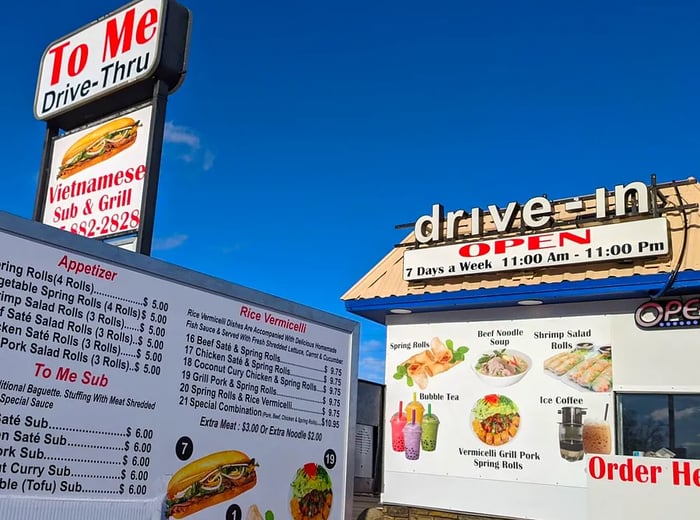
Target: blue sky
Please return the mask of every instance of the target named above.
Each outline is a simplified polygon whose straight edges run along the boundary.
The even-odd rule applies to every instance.
[[[698,24],[700,4],[692,1],[486,2],[482,1],[400,2],[210,2],[181,0],[194,14],[189,73],[181,89],[170,98],[156,217],[154,257],[361,321],[361,378],[383,382],[385,327],[347,314],[339,297],[405,236],[394,225],[414,221],[438,201],[448,210],[520,201],[545,193],[551,198],[592,193],[596,187],[647,179],[652,172],[662,181],[697,176],[700,91]],[[0,38],[6,67],[0,86],[5,123],[1,130],[6,159],[0,209],[29,218],[32,213],[44,128],[31,114],[40,56],[48,43],[121,6],[121,0],[6,3]]]

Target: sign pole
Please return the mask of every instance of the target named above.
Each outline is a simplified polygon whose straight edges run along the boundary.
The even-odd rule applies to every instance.
[[[142,254],[150,256],[151,252],[155,215],[155,211],[163,143],[166,111],[168,95],[168,86],[165,81],[159,80],[154,84],[152,102],[152,113],[150,133],[150,139],[146,161],[146,176],[141,208],[141,223],[136,244],[136,252]]]
[[[46,198],[45,195],[48,188],[50,177],[50,173],[52,149],[52,142],[54,138],[58,136],[59,131],[58,127],[47,123],[46,128],[42,156],[40,166],[38,184],[38,189],[36,193],[33,216],[33,219],[40,222],[42,221]]]

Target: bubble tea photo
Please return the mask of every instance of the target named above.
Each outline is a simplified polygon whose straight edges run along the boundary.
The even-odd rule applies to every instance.
[[[393,415],[390,421],[392,437],[392,449],[397,452],[404,452],[405,448],[404,438],[404,434],[403,430],[407,422],[406,418],[403,411],[403,402],[400,400],[398,412]]]
[[[421,423],[417,422],[415,408],[411,412],[411,421],[407,422],[404,427],[405,457],[409,460],[418,460],[420,455],[421,445],[421,438],[422,430]]]
[[[431,404],[428,404],[428,410],[427,414],[423,415],[421,425],[422,429],[421,438],[421,448],[425,451],[435,451],[437,443],[437,439],[439,423],[438,417],[432,413],[432,409]]]

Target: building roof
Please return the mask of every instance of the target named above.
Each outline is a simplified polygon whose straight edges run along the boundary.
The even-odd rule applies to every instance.
[[[614,297],[648,295],[661,289],[680,259],[676,288],[695,283],[700,290],[700,214],[697,209],[700,199],[700,187],[694,179],[659,186],[659,202],[667,201],[660,212],[669,222],[671,253],[664,257],[550,267],[542,269],[471,275],[408,282],[403,277],[403,252],[417,245],[414,234],[410,233],[350,289],[342,297],[349,311],[383,322],[383,317],[389,309],[406,304],[425,306],[426,310],[437,310],[443,307],[428,302],[450,302],[447,308],[471,308],[490,296],[496,299],[488,306],[513,304],[501,297],[508,294],[521,299],[526,296],[538,297],[545,293],[564,297],[562,291],[586,288],[593,292],[585,299],[610,293],[610,287],[627,288]],[[568,214],[563,211],[564,201],[555,201],[555,221],[565,224],[557,229],[582,227],[580,223],[570,217],[568,222],[564,220]],[[484,233],[495,232],[494,222],[487,216],[484,223]],[[458,237],[470,232],[471,218],[459,227]],[[595,203],[593,196],[582,197],[588,214]],[[603,222],[590,222],[582,226],[609,224],[615,221],[607,220]],[[678,207],[682,205],[691,206],[684,213]],[[519,223],[517,219],[512,229],[518,229]],[[519,236],[518,232],[500,236]],[[630,285],[638,288],[630,293]]]

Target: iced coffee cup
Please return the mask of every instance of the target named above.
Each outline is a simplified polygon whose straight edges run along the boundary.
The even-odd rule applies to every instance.
[[[416,421],[416,412],[414,408],[411,413],[412,420],[406,423],[403,430],[405,446],[405,457],[409,460],[418,460],[420,455],[421,443],[421,435],[422,431],[421,424]]]
[[[392,437],[392,449],[397,452],[401,452],[405,451],[404,434],[403,430],[407,422],[402,407],[403,402],[399,401],[399,411],[393,415],[390,421]]]
[[[610,428],[607,422],[600,420],[585,420],[583,426],[583,449],[586,454],[611,454],[612,444]]]
[[[435,451],[439,424],[439,420],[437,416],[432,413],[431,405],[428,403],[428,412],[423,416],[421,424],[422,429],[421,438],[421,448],[425,451]]]

